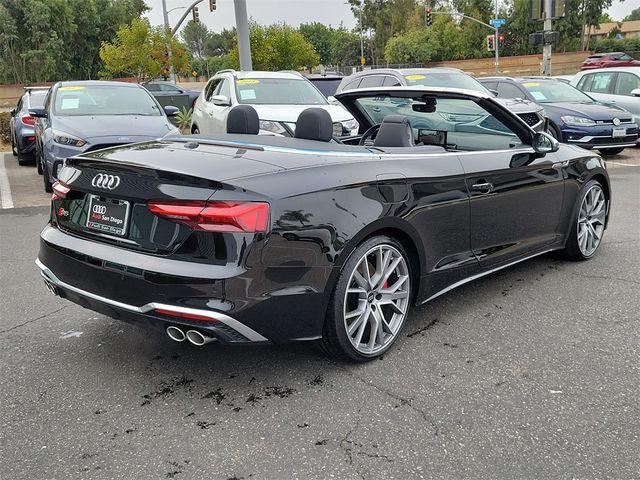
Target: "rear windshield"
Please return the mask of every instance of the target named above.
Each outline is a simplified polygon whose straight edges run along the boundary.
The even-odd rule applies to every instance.
[[[310,81],[327,97],[335,95],[338,87],[342,79],[338,78],[339,79],[311,79]]]
[[[418,85],[432,87],[448,87],[466,89],[489,94],[487,89],[474,78],[466,74],[459,72],[436,72],[432,73],[428,72],[421,74],[409,74],[404,76],[409,86],[413,86]]]
[[[133,115],[156,116],[161,115],[160,109],[151,95],[146,89],[124,85],[79,85],[63,86],[57,89],[54,105],[54,114],[63,116],[70,115]]]
[[[269,78],[257,78],[255,79],[240,79],[236,80],[236,89],[238,101],[242,104],[273,105],[327,105],[327,100],[307,79]]]
[[[48,91],[39,91],[37,92],[32,92],[27,95],[29,108],[35,107],[36,108],[40,108],[44,106],[44,102],[47,92]]]

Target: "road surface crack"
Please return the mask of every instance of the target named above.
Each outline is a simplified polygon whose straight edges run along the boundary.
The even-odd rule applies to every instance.
[[[20,324],[16,325],[4,330],[0,330],[0,334],[2,334],[15,330],[24,326],[42,319],[55,314],[66,308],[68,308],[68,304],[54,311],[40,316],[30,320],[28,320]]]

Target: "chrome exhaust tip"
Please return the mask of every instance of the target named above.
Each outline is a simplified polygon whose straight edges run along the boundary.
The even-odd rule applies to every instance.
[[[45,279],[44,282],[46,287],[49,291],[49,292],[55,296],[59,296],[58,288],[51,282]]]
[[[177,342],[181,342],[185,341],[187,337],[185,335],[184,331],[178,327],[174,326],[170,326],[166,328],[166,332],[167,334],[171,339],[172,340]]]
[[[216,338],[202,333],[196,330],[188,330],[186,333],[186,338],[194,345],[198,346],[202,346],[208,343],[212,342],[216,340]]]

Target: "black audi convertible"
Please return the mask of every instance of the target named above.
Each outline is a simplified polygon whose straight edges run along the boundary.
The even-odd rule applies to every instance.
[[[596,253],[607,224],[611,194],[605,163],[598,155],[532,131],[527,124],[485,94],[457,89],[414,87],[393,87],[342,92],[338,98],[360,123],[360,135],[335,140],[330,116],[320,109],[307,109],[298,118],[293,137],[258,136],[259,120],[251,106],[236,106],[229,115],[227,134],[169,138],[86,153],[66,160],[54,189],[50,221],[42,232],[37,264],[49,289],[63,298],[116,319],[165,330],[171,339],[201,345],[215,340],[231,344],[317,341],[328,353],[349,361],[368,361],[385,353],[399,336],[411,305],[421,304],[467,282],[546,252],[559,251],[569,260],[587,260]]]

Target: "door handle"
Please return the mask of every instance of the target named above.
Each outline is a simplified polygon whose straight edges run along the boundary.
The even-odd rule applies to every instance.
[[[488,182],[481,182],[475,184],[471,186],[471,189],[475,191],[488,192],[492,190],[494,185]]]

